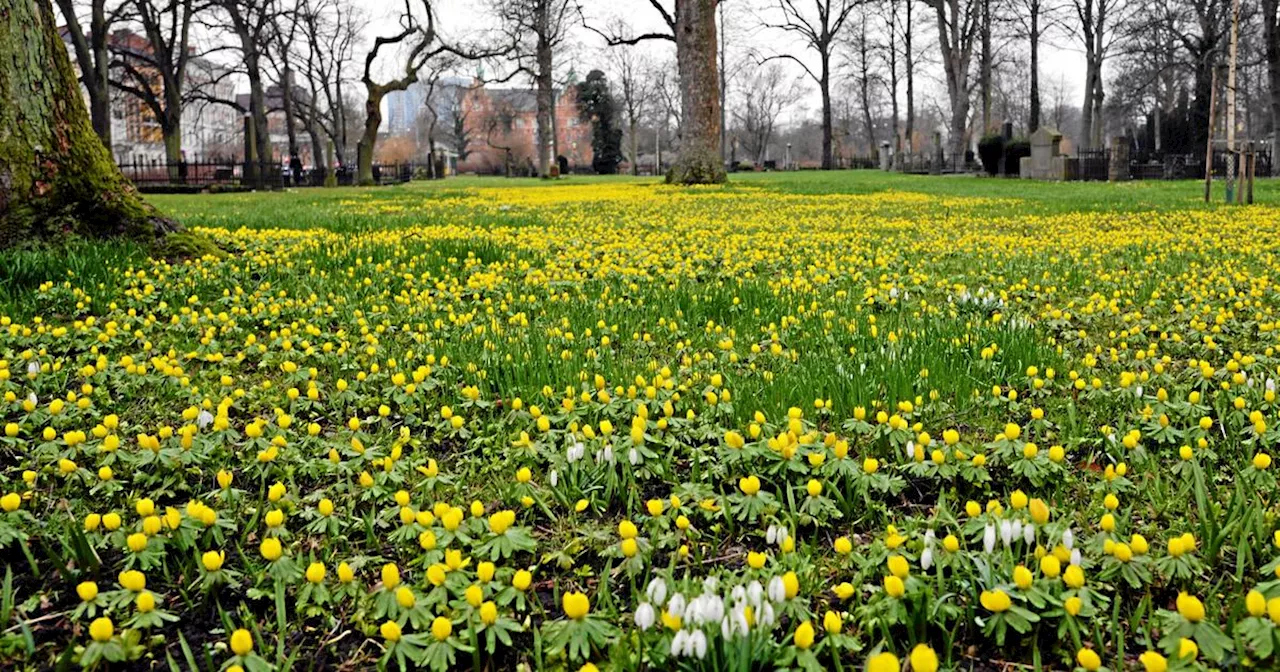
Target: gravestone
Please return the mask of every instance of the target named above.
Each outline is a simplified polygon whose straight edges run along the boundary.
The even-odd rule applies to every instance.
[[[889,171],[891,168],[892,157],[890,153],[890,144],[887,140],[880,143],[879,162],[879,166],[882,171]]]
[[[1128,181],[1130,177],[1130,142],[1125,136],[1113,136],[1108,169],[1108,178],[1109,182],[1122,181]]]
[[[1021,177],[1030,179],[1051,180],[1063,180],[1065,176],[1065,157],[1061,156],[1060,147],[1062,136],[1057,130],[1042,126],[1033,133],[1030,138],[1030,146],[1031,155],[1020,160],[1019,170]]]
[[[935,151],[934,160],[931,165],[930,170],[930,174],[940,174],[942,171],[942,165],[944,161],[944,156],[941,138],[941,132],[935,131],[933,136]]]

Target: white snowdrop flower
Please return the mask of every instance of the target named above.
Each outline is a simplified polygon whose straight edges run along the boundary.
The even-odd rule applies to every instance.
[[[777,529],[775,525],[771,525],[767,528],[766,535],[766,542],[770,545],[774,544],[777,540]]]
[[[738,585],[731,588],[730,597],[736,606],[746,599],[746,590],[742,585]]]
[[[1062,533],[1062,544],[1068,551],[1072,550],[1074,546],[1074,535],[1071,529],[1069,528]]]
[[[1140,397],[1142,397],[1143,393],[1143,389],[1144,389],[1142,385],[1139,385],[1135,387],[1135,396]]]
[[[1021,538],[1023,534],[1023,523],[1019,520],[1015,520],[1012,524],[1011,536],[1013,540],[1017,540]]]
[[[910,461],[914,459],[915,455],[915,446],[913,441],[908,440],[904,448],[906,460]]]
[[[759,581],[753,580],[747,587],[747,595],[749,603],[756,609],[758,610],[761,605],[764,589]]]
[[[558,482],[558,474],[556,470],[552,470],[549,474],[548,480],[550,484],[553,488],[557,486]]]
[[[668,589],[664,579],[660,577],[658,577],[651,580],[646,589],[646,595],[651,602],[660,606],[665,604]]]
[[[993,552],[996,544],[996,531],[995,526],[990,524],[985,527],[983,539],[984,548],[985,552],[989,554]]]
[[[703,588],[705,593],[715,593],[718,591],[719,583],[718,577],[713,576],[709,576],[703,579]]]
[[[670,651],[672,656],[681,656],[683,652],[688,635],[684,630],[678,630],[673,638]]]
[[[204,429],[214,420],[214,416],[207,410],[201,410],[197,418],[197,425],[200,429]]]
[[[784,527],[779,527],[777,531],[777,542],[779,546],[784,545],[790,537],[790,534],[788,529]]]
[[[614,455],[613,451],[612,446],[606,446],[602,452],[604,457],[604,461],[611,464],[614,463]]]
[[[927,571],[930,569],[933,563],[933,546],[926,546],[922,552],[920,558],[920,563],[922,568]]]
[[[32,376],[39,374],[41,370],[41,367],[39,363],[35,361],[28,362],[27,373]]]
[[[775,576],[769,581],[767,589],[769,598],[774,602],[783,602],[786,598],[786,589],[785,584],[781,577]]]
[[[638,466],[642,462],[642,458],[640,454],[637,449],[633,447],[634,448],[629,449],[628,456],[628,460],[632,466]]]
[[[769,628],[775,623],[776,619],[775,612],[772,604],[767,602],[762,605],[759,613],[758,622],[762,627]]]
[[[1265,382],[1265,387],[1266,391],[1272,392],[1276,392],[1276,385],[1275,380],[1269,377]]]
[[[1033,524],[1026,524],[1023,529],[1022,537],[1024,542],[1029,545],[1034,544],[1036,528]]]
[[[927,547],[932,547],[936,541],[936,537],[935,533],[933,529],[928,529],[924,536],[924,542]]]
[[[713,594],[704,594],[695,601],[698,603],[697,616],[697,620],[702,624],[714,623],[720,620],[723,616],[724,610],[722,600],[717,596]]]
[[[652,627],[656,620],[656,613],[654,607],[647,602],[640,604],[635,613],[634,618],[635,624],[643,631],[647,630]]]
[[[33,392],[28,395],[27,400],[34,404],[38,404],[38,399],[36,394]]]
[[[700,659],[704,659],[707,652],[707,641],[705,633],[700,630],[694,630],[688,639],[687,648],[691,651],[692,655]]]
[[[1000,521],[999,532],[1001,541],[1007,546],[1011,544],[1011,540],[1013,536],[1013,529],[1012,522],[1007,520]]]
[[[731,639],[734,633],[734,625],[732,620],[732,616],[727,616],[720,621],[720,626],[722,637],[726,640]]]
[[[1081,553],[1079,549],[1076,549],[1071,552],[1070,560],[1070,564],[1075,565],[1081,565]]]
[[[667,612],[673,615],[683,615],[687,604],[687,600],[682,594],[677,592],[672,595],[667,605]]]

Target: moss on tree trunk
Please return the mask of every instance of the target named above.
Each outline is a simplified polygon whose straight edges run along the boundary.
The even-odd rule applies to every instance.
[[[0,7],[0,248],[72,236],[95,238],[126,236],[149,241],[181,227],[161,217],[141,199],[131,184],[121,175],[112,158],[94,132],[52,10],[48,0],[9,0]]]

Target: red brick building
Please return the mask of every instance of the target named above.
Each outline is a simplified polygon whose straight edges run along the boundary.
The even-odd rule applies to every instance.
[[[532,89],[475,87],[466,89],[461,102],[467,138],[466,157],[458,160],[458,172],[502,173],[509,153],[516,173],[536,173],[537,159],[535,148],[537,130],[535,93]],[[556,91],[555,105],[556,157],[569,170],[589,168],[593,157],[591,145],[591,125],[579,118],[576,84]]]

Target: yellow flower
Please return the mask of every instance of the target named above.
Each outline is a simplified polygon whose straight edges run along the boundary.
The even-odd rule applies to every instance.
[[[1185,592],[1180,592],[1176,600],[1176,604],[1177,610],[1181,616],[1191,623],[1199,623],[1205,616],[1205,610],[1202,602],[1197,597],[1192,596]]]
[[[504,534],[512,525],[515,521],[515,512],[510,510],[503,510],[495,513],[489,516],[488,521],[489,527],[492,533],[499,535]]]
[[[97,584],[92,581],[86,581],[77,585],[77,594],[82,601],[88,602],[94,600],[98,596],[99,590]]]
[[[118,580],[121,586],[126,589],[135,592],[139,592],[145,589],[146,585],[146,577],[142,572],[135,570],[128,570],[120,573]]]
[[[91,622],[89,630],[91,638],[97,642],[107,642],[114,636],[114,626],[110,618],[106,617],[100,617]]]
[[[496,605],[493,601],[486,601],[480,605],[479,614],[482,622],[488,625],[493,625],[498,618],[498,611]]]
[[[1075,616],[1079,614],[1083,606],[1081,598],[1073,596],[1064,601],[1064,609],[1068,615]]]
[[[586,510],[589,505],[589,501],[586,498],[580,499],[575,503],[574,508],[576,512],[580,513]]]
[[[316,584],[320,583],[324,580],[326,573],[326,568],[324,564],[320,562],[313,562],[308,567],[305,574],[307,580],[311,583]]]
[[[905,557],[896,554],[889,556],[887,563],[888,568],[891,574],[901,579],[905,580],[909,575],[910,569],[909,564]]]
[[[442,642],[449,638],[452,632],[452,624],[450,620],[443,616],[438,616],[433,621],[431,627],[432,634],[435,639]]]
[[[1064,582],[1069,588],[1078,589],[1084,585],[1085,581],[1085,577],[1082,568],[1078,565],[1069,565],[1063,575]]]
[[[890,575],[883,578],[883,583],[885,591],[890,597],[899,598],[905,593],[905,586],[903,580],[896,576]]]
[[[1101,665],[1101,660],[1098,654],[1090,648],[1081,648],[1078,652],[1076,658],[1079,665],[1090,672],[1097,670]]]
[[[410,609],[414,607],[416,603],[416,597],[411,589],[402,585],[395,592],[395,598],[400,607],[406,609]]]
[[[624,520],[619,523],[618,530],[619,536],[623,539],[634,539],[638,534],[638,529],[630,520]]]
[[[829,610],[824,613],[823,622],[824,630],[829,634],[836,634],[842,631],[843,625],[843,621],[840,615],[836,611]]]
[[[254,644],[251,633],[246,629],[241,628],[234,631],[230,638],[230,649],[238,656],[244,656],[248,654],[252,651]]]
[[[532,583],[532,575],[529,571],[521,569],[516,572],[512,580],[512,586],[521,591],[526,591]]]
[[[21,504],[21,497],[18,493],[10,492],[1,497],[0,498],[0,507],[6,512],[12,512],[18,509]]]
[[[1033,582],[1033,575],[1024,565],[1019,565],[1014,569],[1013,578],[1015,584],[1019,589],[1026,590],[1030,588]]]
[[[128,536],[127,541],[127,545],[132,552],[139,553],[145,550],[148,545],[148,537],[142,533],[135,533]]]
[[[1043,525],[1048,522],[1050,515],[1049,508],[1043,500],[1038,498],[1032,498],[1029,503],[1029,509],[1033,522],[1039,525]]]
[[[1061,564],[1059,560],[1056,556],[1047,554],[1040,559],[1040,570],[1044,576],[1051,579],[1059,576],[1061,569]]]
[[[794,571],[787,571],[782,577],[783,584],[785,589],[785,595],[787,599],[795,598],[798,593],[799,589],[799,584],[798,577]]]
[[[135,605],[138,611],[142,613],[148,613],[154,610],[156,601],[154,595],[147,591],[145,591],[138,594],[135,600]]]
[[[879,462],[874,458],[869,457],[864,459],[863,464],[863,472],[867,474],[873,474],[877,472],[879,467]]]
[[[623,555],[628,558],[634,557],[638,552],[638,544],[635,538],[625,538],[620,543],[620,549]]]
[[[400,641],[402,634],[400,626],[394,621],[385,621],[380,627],[380,633],[384,640],[394,643]]]
[[[834,543],[834,548],[837,553],[844,555],[851,553],[853,547],[851,541],[848,537],[842,536],[836,539]]]
[[[1179,651],[1178,658],[1183,659],[1194,660],[1198,655],[1199,651],[1198,646],[1195,641],[1187,638],[1181,638],[1179,644]]]
[[[586,616],[590,609],[590,604],[586,595],[579,592],[566,592],[562,598],[562,604],[565,614],[570,618],[576,620],[580,620]]]
[[[765,553],[750,551],[747,557],[748,565],[753,569],[761,569],[765,565],[768,556]]]
[[[486,561],[478,563],[476,570],[478,579],[483,583],[487,583],[493,579],[496,569],[494,563]]]
[[[759,479],[755,476],[747,476],[739,479],[739,488],[745,495],[750,496],[756,495],[759,491],[761,486]]]
[[[399,586],[401,579],[398,567],[393,563],[386,563],[381,570],[381,580],[385,589],[392,590]]]
[[[261,542],[260,547],[260,552],[263,557],[271,562],[277,560],[283,555],[283,549],[280,540],[273,537],[268,537]]]
[[[155,511],[155,506],[153,501],[148,498],[144,498],[137,501],[135,505],[135,509],[139,516],[144,517],[154,515]]]
[[[1246,604],[1247,610],[1251,616],[1259,617],[1266,613],[1267,607],[1267,602],[1262,593],[1256,590],[1250,590],[1246,596]]]
[[[901,665],[898,658],[892,652],[882,652],[868,658],[866,666],[866,672],[900,672]]]
[[[1166,658],[1158,652],[1149,650],[1139,656],[1139,660],[1142,664],[1144,668],[1144,672],[1166,672],[1168,668],[1168,663]]]
[[[817,497],[821,495],[823,488],[822,483],[815,479],[810,479],[806,486],[806,491],[810,497]]]
[[[998,613],[1006,611],[1011,607],[1011,598],[1003,591],[998,589],[993,591],[983,591],[980,595],[980,602],[984,608],[994,613]]]
[[[483,600],[483,589],[477,584],[472,584],[464,591],[464,596],[468,604],[469,604],[473,607],[479,607]]]
[[[939,662],[936,653],[931,647],[926,644],[921,643],[916,645],[912,650],[909,657],[912,672],[937,672],[939,666]]]
[[[814,642],[815,632],[812,625],[809,621],[805,621],[797,627],[793,636],[794,644],[801,649],[807,649],[811,647]]]
[[[202,564],[207,571],[214,572],[219,570],[223,566],[225,559],[225,552],[221,551],[211,551],[205,552],[202,556]]]

